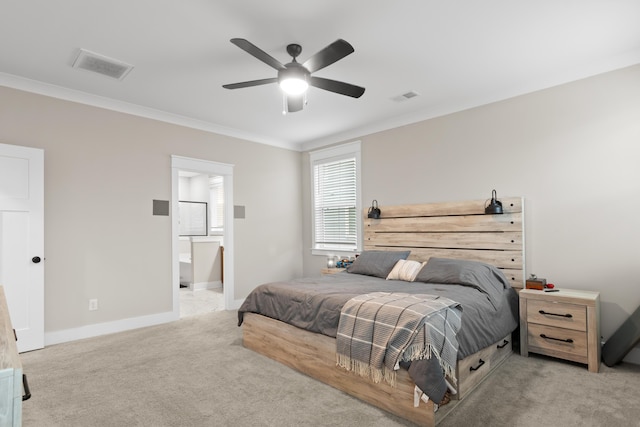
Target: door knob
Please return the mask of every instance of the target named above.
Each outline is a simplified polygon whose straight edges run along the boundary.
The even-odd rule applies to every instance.
[[[41,258],[37,256],[36,256],[32,258],[32,262],[37,264],[38,263],[41,261]]]

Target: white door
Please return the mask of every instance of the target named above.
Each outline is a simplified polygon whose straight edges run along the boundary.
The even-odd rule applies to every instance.
[[[43,218],[44,202],[44,152],[40,149],[0,144],[0,286],[3,286],[8,303],[11,320],[18,338],[17,344],[19,353],[44,347],[44,222]]]

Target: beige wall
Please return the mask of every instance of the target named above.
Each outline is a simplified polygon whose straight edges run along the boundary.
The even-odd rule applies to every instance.
[[[242,299],[256,285],[268,280],[285,279],[301,275],[300,153],[38,95],[0,87],[0,143],[43,148],[45,152],[45,331],[50,332],[172,311],[171,264],[171,218],[152,215],[152,199],[171,200],[171,155],[205,159],[234,165],[234,204],[246,206],[246,219],[235,219],[235,299]],[[99,299],[99,311],[88,312],[89,298]]]
[[[235,299],[241,299],[258,283],[318,273],[326,259],[310,255],[308,155],[5,88],[0,88],[0,142],[45,149],[45,319],[47,332],[171,311],[171,219],[151,216],[152,199],[171,200],[170,154],[234,164],[234,204],[246,206],[246,219],[235,220]],[[500,196],[525,196],[527,270],[562,287],[601,291],[602,306],[602,330],[605,340],[640,303],[640,295],[636,290],[640,269],[637,246],[640,230],[637,220],[640,200],[640,65],[497,103],[359,138],[362,142],[363,207],[375,198],[383,205],[488,198],[494,187]],[[88,312],[88,298],[99,298],[100,310]]]
[[[560,287],[601,291],[602,333],[606,339],[640,303],[640,253],[638,249],[640,236],[640,66],[635,66],[527,95],[375,134],[362,136],[362,204],[367,207],[375,197],[383,210],[386,205],[490,198],[492,189],[496,188],[498,196],[521,196],[525,197],[527,272],[537,274]],[[313,257],[305,250],[305,274],[316,274],[325,262],[323,257]],[[303,159],[304,205],[309,203],[308,155]],[[309,211],[304,209],[304,248],[310,248]]]

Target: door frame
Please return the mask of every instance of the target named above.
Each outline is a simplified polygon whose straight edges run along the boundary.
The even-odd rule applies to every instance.
[[[172,155],[171,159],[172,195],[171,208],[172,216],[172,279],[173,305],[173,315],[179,318],[180,311],[179,278],[179,217],[178,212],[179,190],[179,171],[187,171],[205,174],[223,176],[224,186],[224,251],[223,264],[224,278],[223,289],[225,309],[229,310],[234,307],[234,236],[233,181],[233,169],[234,165],[205,160]]]

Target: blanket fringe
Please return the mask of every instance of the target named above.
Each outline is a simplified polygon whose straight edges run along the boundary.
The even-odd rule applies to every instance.
[[[367,363],[353,359],[343,354],[336,353],[336,365],[348,371],[354,372],[357,375],[370,378],[375,383],[379,383],[383,380],[392,387],[396,387],[397,381],[397,374],[395,370],[389,369],[384,366],[380,369],[374,368]],[[418,345],[408,347],[403,360],[409,361],[425,359],[429,359],[433,353],[429,345],[426,349]],[[456,368],[445,363],[438,357],[439,362],[444,372],[445,377],[451,378],[455,382],[457,382],[456,373]]]
[[[364,362],[352,359],[348,356],[337,353],[336,356],[336,364],[340,367],[348,371],[350,371],[360,376],[370,378],[375,383],[379,383],[384,380],[387,383],[392,387],[396,387],[396,371],[388,369],[383,366],[382,369],[377,369]]]

